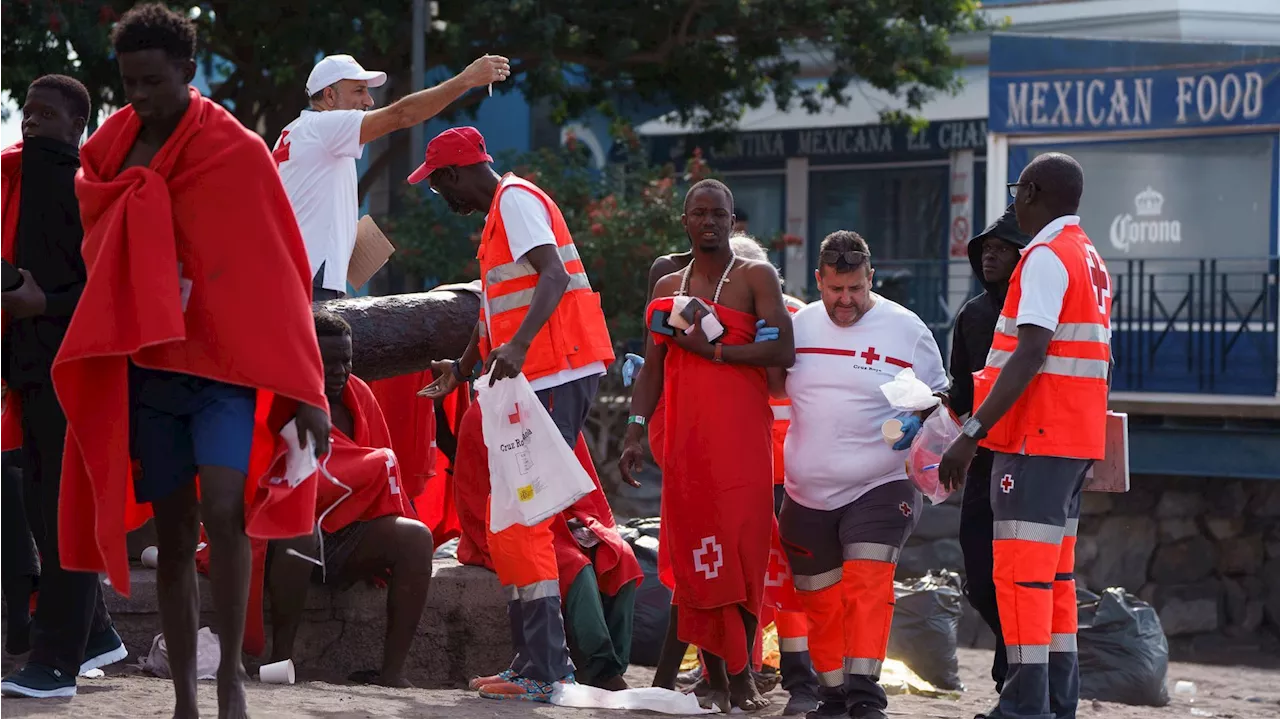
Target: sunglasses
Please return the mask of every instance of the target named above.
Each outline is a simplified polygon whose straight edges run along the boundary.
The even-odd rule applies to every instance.
[[[1007,187],[1009,195],[1012,199],[1017,199],[1018,188],[1023,186],[1034,189],[1039,190],[1039,186],[1033,182],[1017,182],[1013,183],[1007,183]]]
[[[828,265],[835,265],[841,263],[856,267],[870,258],[869,253],[853,250],[843,251],[827,250],[820,253],[820,258],[822,263]]]

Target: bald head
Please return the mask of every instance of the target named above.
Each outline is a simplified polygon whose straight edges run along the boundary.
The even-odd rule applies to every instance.
[[[1072,156],[1062,153],[1053,152],[1042,154],[1033,159],[1022,171],[1014,206],[1020,230],[1032,236],[1054,219],[1066,215],[1074,215],[1078,213],[1084,186],[1084,175],[1082,167]]]

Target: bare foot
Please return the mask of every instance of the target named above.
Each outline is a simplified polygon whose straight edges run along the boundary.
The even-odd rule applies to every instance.
[[[394,688],[413,688],[413,684],[403,675],[384,675],[377,670],[368,669],[353,672],[348,676],[348,680],[354,683],[384,686]]]
[[[248,719],[247,702],[244,686],[247,675],[242,665],[237,663],[232,671],[226,673],[220,668],[217,677],[217,687],[218,715],[219,719]]]
[[[726,714],[731,711],[730,696],[728,691],[718,691],[710,688],[705,695],[698,697],[699,706],[704,709],[714,709]]]
[[[738,674],[733,675],[729,678],[731,706],[742,709],[745,713],[759,710],[769,706],[770,702],[762,696],[750,671],[744,671]]]
[[[697,697],[701,698],[705,697],[712,692],[712,687],[704,676],[695,683],[680,690],[683,694],[692,694]]]

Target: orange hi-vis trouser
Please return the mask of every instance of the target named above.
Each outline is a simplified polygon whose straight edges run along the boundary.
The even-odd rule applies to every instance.
[[[808,648],[824,702],[885,709],[888,700],[878,682],[887,649],[895,599],[893,581],[898,556],[916,523],[922,506],[921,495],[908,480],[898,480],[876,487],[842,508],[824,511],[806,508],[787,496],[779,515],[779,529],[808,626]]]
[[[1009,668],[999,702],[1000,716],[1012,719],[1047,719],[1076,716],[1079,687],[1077,652],[1077,608],[1073,569],[1082,485],[1091,460],[995,453],[991,481],[993,518],[993,574],[1003,638],[1007,649]]]

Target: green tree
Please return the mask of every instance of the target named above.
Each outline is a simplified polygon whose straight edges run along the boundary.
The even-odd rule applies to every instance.
[[[980,27],[977,0],[644,0],[562,0],[553,4],[534,0],[441,0],[439,19],[428,32],[429,63],[458,69],[485,51],[511,56],[517,82],[495,86],[496,93],[520,89],[531,101],[547,100],[560,121],[594,110],[617,113],[638,103],[670,108],[706,127],[730,125],[743,109],[772,101],[783,109],[799,104],[815,113],[824,100],[845,104],[857,96],[854,77],[903,96],[909,108],[919,108],[932,91],[956,89],[958,60],[948,49],[950,36]],[[212,96],[270,142],[304,104],[302,85],[318,53],[349,52],[367,66],[391,69],[390,97],[409,92],[411,4],[405,0],[327,0],[309,3],[293,0],[170,2],[191,14],[199,25],[206,72],[220,81]],[[107,39],[112,21],[133,3],[128,0],[2,0],[4,74],[0,84],[21,105],[29,81],[44,73],[61,72],[77,76],[91,89],[96,106],[121,106],[122,95]],[[362,192],[390,157],[407,150],[408,133],[397,133],[385,152],[371,163]],[[815,86],[801,81],[804,62],[831,68],[827,81]],[[452,108],[454,112],[476,106],[486,95],[474,91]]]

